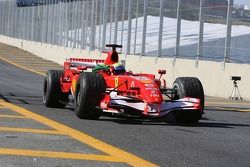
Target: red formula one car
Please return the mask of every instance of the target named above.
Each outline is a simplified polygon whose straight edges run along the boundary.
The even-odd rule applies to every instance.
[[[181,77],[176,79],[171,89],[167,87],[165,80],[161,80],[161,76],[167,72],[164,70],[159,70],[160,77],[158,79],[152,74],[135,73],[125,70],[124,65],[120,64],[118,54],[115,49],[123,46],[120,45],[110,44],[106,47],[112,47],[112,51],[108,52],[106,60],[71,58],[64,63],[64,70],[49,70],[45,76],[43,90],[43,102],[48,107],[65,107],[69,99],[69,95],[73,96],[75,114],[80,118],[85,119],[98,119],[103,113],[108,113],[146,118],[161,118],[166,116],[167,114],[172,113],[177,122],[196,122],[200,120],[202,116],[204,107],[204,94],[202,84],[197,78],[189,77]]]

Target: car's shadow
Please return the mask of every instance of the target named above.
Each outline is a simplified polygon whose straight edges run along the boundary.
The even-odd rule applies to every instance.
[[[102,117],[98,120],[101,121],[111,121],[119,124],[136,125],[149,125],[168,126],[173,126],[192,127],[200,127],[219,128],[227,128],[246,127],[250,127],[250,124],[243,124],[231,123],[219,122],[215,120],[210,120],[207,118],[203,118],[197,123],[179,123],[174,120],[171,119],[173,118],[161,120],[152,120],[138,119],[130,118],[112,117]]]
[[[219,128],[226,128],[245,127],[250,127],[250,124],[244,124],[230,123],[220,122],[216,120],[210,119],[204,116],[201,119],[198,123],[180,123],[176,122],[172,114],[168,114],[167,117],[159,119],[148,119],[129,117],[121,116],[105,115],[100,117],[98,121],[109,121],[120,124],[129,125],[143,125],[148,126],[146,125],[165,126],[173,126],[192,127],[200,127]],[[67,109],[71,110],[73,113],[74,111],[73,105],[67,107]]]
[[[13,103],[18,104],[37,105],[42,105],[42,96],[38,95],[36,96],[32,95],[34,96],[28,95],[23,95],[15,94],[10,92],[5,94],[0,94],[0,99],[3,99],[4,101]]]

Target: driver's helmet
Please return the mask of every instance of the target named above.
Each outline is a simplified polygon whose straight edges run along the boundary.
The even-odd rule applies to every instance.
[[[125,71],[125,66],[121,63],[116,63],[112,65],[114,68],[114,73],[117,74],[121,74],[125,73],[126,69]]]

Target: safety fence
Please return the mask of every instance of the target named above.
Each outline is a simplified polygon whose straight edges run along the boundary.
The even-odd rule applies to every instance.
[[[182,58],[201,60],[208,60],[243,63],[250,63],[250,50],[249,46],[250,40],[250,11],[243,5],[238,4],[232,0],[0,0],[0,34],[16,38],[50,44],[87,50],[96,50],[100,51],[105,50],[105,44],[110,43],[123,44],[123,53],[144,56]]]

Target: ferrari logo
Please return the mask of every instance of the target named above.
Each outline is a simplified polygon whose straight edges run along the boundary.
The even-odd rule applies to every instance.
[[[115,79],[115,87],[118,87],[119,83],[119,78],[117,76]]]
[[[72,81],[72,85],[71,89],[73,94],[75,93],[76,85],[76,79],[73,79]]]

